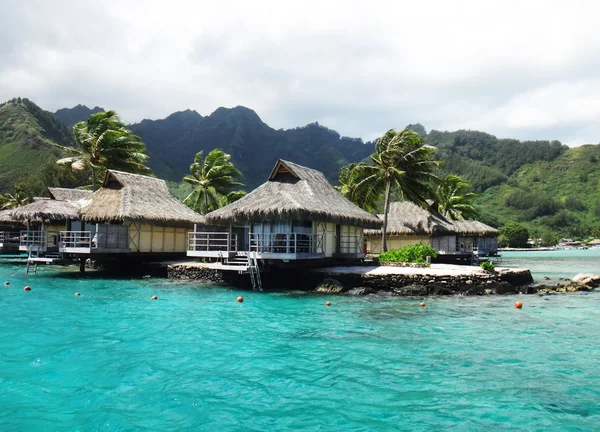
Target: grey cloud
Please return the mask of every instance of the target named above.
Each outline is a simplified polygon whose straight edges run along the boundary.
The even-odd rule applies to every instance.
[[[557,139],[574,144],[599,141],[600,127],[577,104],[600,116],[594,98],[600,87],[595,75],[600,65],[600,36],[585,27],[600,17],[600,7],[588,1],[566,9],[559,4],[498,2],[491,8],[478,2],[461,2],[461,9],[444,2],[400,6],[394,3],[377,10],[355,1],[342,10],[327,2],[290,5],[261,3],[228,5],[146,2],[29,1],[3,3],[0,15],[0,100],[22,95],[51,110],[80,103],[117,109],[127,121],[163,117],[174,111],[189,108],[208,114],[219,106],[245,105],[255,110],[272,127],[295,127],[315,120],[345,135],[371,140],[386,130],[419,121],[429,129],[479,128],[499,136],[526,139]],[[556,83],[580,84],[590,91],[569,91]],[[582,20],[578,28],[556,25],[576,18]]]

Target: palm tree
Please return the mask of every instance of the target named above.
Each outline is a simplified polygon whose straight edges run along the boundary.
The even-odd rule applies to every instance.
[[[184,199],[184,203],[200,213],[205,214],[212,210],[219,208],[221,199],[229,195],[236,186],[245,186],[234,179],[241,177],[241,173],[230,161],[230,156],[220,149],[214,149],[203,159],[203,151],[199,152],[195,155],[194,162],[190,167],[190,171],[191,175],[184,177],[184,181],[194,186],[194,190]]]
[[[357,187],[360,182],[360,168],[361,164],[357,163],[351,163],[350,165],[342,166],[339,173],[339,181],[340,185],[335,188],[344,196],[352,202],[365,210],[370,212],[374,210],[380,200],[380,197],[373,193],[368,193],[371,191],[366,188],[359,188]]]
[[[475,193],[467,192],[472,186],[471,184],[460,177],[455,175],[449,175],[437,186],[436,199],[437,211],[444,216],[453,220],[468,219],[472,219],[478,216],[478,211],[472,202],[477,196]]]
[[[57,161],[61,165],[69,164],[74,171],[82,171],[87,168],[91,168],[92,180],[92,189],[96,189],[98,174],[102,174],[107,169],[114,169],[139,174],[151,174],[150,169],[145,165],[148,157],[145,153],[145,146],[141,138],[131,132],[121,121],[114,110],[92,114],[87,121],[78,123],[73,128],[73,132],[80,149],[55,145],[63,150],[74,155]]]
[[[427,199],[434,196],[430,183],[438,178],[433,174],[434,168],[440,163],[431,159],[434,148],[426,145],[424,139],[414,132],[407,129],[397,132],[392,129],[387,132],[377,141],[375,153],[371,155],[372,164],[361,163],[355,166],[352,174],[354,185],[354,196],[359,197],[370,203],[375,202],[383,195],[384,199],[384,221],[382,230],[382,250],[387,252],[387,227],[391,192],[394,187],[401,199],[413,202],[423,207],[428,207]]]
[[[15,190],[12,194],[8,193],[1,197],[0,198],[0,203],[2,203],[1,209],[11,209],[19,207],[23,205],[27,204],[28,199],[27,195],[23,192],[19,190]]]
[[[241,190],[237,190],[239,191],[235,191],[228,193],[228,194],[221,197],[220,202],[220,207],[223,207],[232,203],[247,195],[246,191]]]

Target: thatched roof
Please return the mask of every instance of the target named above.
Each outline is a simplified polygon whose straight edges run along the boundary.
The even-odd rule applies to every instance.
[[[17,220],[26,221],[46,222],[61,221],[65,221],[68,219],[74,220],[78,219],[78,214],[79,206],[76,202],[62,201],[50,199],[40,199],[29,204],[15,208],[10,211],[10,216]]]
[[[180,202],[171,195],[164,180],[151,177],[112,170],[108,170],[101,188],[82,201],[84,204],[80,212],[80,219],[85,221],[104,222],[121,221],[125,219],[162,225],[188,226],[196,223],[201,224],[205,223],[205,218]]]
[[[11,211],[13,210],[7,209],[9,210],[4,210],[0,211],[0,225],[5,225],[20,224],[20,221],[17,220],[11,216]]]
[[[392,202],[390,206],[388,217],[387,235],[422,235],[435,236],[455,234],[484,236],[482,235],[494,235],[499,234],[497,230],[478,221],[451,221],[439,215],[435,215],[423,208],[411,202]],[[364,234],[371,235],[379,235],[381,230],[366,230]],[[384,215],[378,215],[382,220]]]
[[[48,190],[50,193],[52,198],[56,200],[67,201],[78,201],[85,198],[89,197],[93,191],[88,190],[67,188],[60,188],[56,187],[50,188],[49,186]]]
[[[388,235],[441,235],[452,232],[451,226],[450,222],[440,216],[436,216],[419,206],[411,202],[392,202],[389,209],[387,231]],[[381,234],[381,230],[367,230],[364,234],[371,235]],[[379,219],[383,219],[383,215],[378,215]]]
[[[265,221],[288,220],[315,220],[368,228],[379,228],[382,222],[376,217],[361,209],[341,195],[326,179],[321,172],[286,161],[279,160],[273,169],[267,182],[263,184],[244,197],[231,204],[205,215],[209,224],[244,223]]]
[[[500,232],[496,229],[479,221],[471,220],[459,220],[451,222],[454,229],[457,234],[472,235],[483,236],[486,235],[498,235]]]

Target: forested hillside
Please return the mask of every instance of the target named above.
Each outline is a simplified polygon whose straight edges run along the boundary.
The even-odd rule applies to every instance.
[[[27,177],[32,182],[41,177],[41,170],[49,163],[53,164],[60,152],[50,143],[55,143],[66,146],[71,146],[75,144],[71,131],[53,114],[43,110],[27,99],[16,98],[0,105],[0,193],[11,191],[18,182]]]
[[[454,173],[463,176],[472,183],[476,191],[480,192],[490,187],[506,181],[519,168],[529,163],[539,161],[552,161],[569,148],[558,141],[521,141],[513,139],[499,139],[492,135],[483,132],[467,130],[460,130],[453,132],[442,132],[433,130],[425,136],[429,144],[437,148],[436,157],[446,162],[442,169],[444,174]]]
[[[459,175],[471,182],[479,196],[477,200],[484,221],[499,227],[510,221],[523,222],[533,233],[551,230],[566,236],[583,236],[600,230],[600,146],[592,145],[569,149],[557,141],[522,141],[499,138],[483,132],[466,130],[447,132],[433,130],[428,133],[421,124],[408,125],[438,149],[434,156],[443,162],[438,173],[440,177],[450,173]],[[129,127],[146,143],[150,167],[158,177],[170,180],[173,191],[182,197],[190,191],[180,183],[198,151],[209,152],[215,148],[221,148],[232,155],[233,162],[243,173],[243,181],[249,190],[264,182],[277,158],[287,159],[322,171],[333,184],[337,183],[340,166],[367,158],[374,150],[374,143],[364,143],[361,139],[342,137],[336,132],[316,123],[288,130],[275,130],[264,123],[254,111],[243,106],[230,109],[220,108],[205,118],[192,110],[177,112],[161,120],[145,120]],[[31,195],[43,194],[46,186],[76,187],[78,179],[68,172],[68,167],[57,167],[55,162],[60,152],[50,144],[75,145],[71,130],[53,114],[43,110],[27,99],[18,98],[0,105],[0,193],[11,191],[18,183]],[[87,119],[88,115],[103,109],[79,105],[73,108],[58,110],[56,114],[71,124]]]
[[[364,159],[373,151],[373,144],[365,144],[359,139],[343,137],[334,131],[315,123],[306,126],[288,130],[276,130],[265,124],[253,110],[243,107],[229,108],[219,108],[209,116],[203,117],[195,111],[188,110],[175,113],[162,120],[146,120],[130,126],[132,131],[141,137],[146,144],[150,158],[149,165],[157,176],[173,181],[180,181],[183,176],[187,174],[196,152],[203,150],[207,153],[215,148],[220,148],[232,155],[232,160],[243,173],[243,182],[251,189],[265,181],[278,158],[287,159],[322,171],[330,181],[337,182],[339,169],[342,165]]]
[[[600,145],[587,145],[563,151],[561,155],[552,161],[539,161],[522,166],[505,183],[489,188],[477,200],[485,216],[497,225],[502,225],[510,221],[523,222],[533,234],[551,230],[565,236],[582,237],[590,235],[600,236]]]

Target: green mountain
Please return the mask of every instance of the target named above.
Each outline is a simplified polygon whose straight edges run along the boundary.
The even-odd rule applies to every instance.
[[[104,109],[97,106],[91,109],[84,105],[79,104],[72,108],[64,108],[57,110],[54,114],[66,125],[70,128],[77,123],[82,121],[86,121],[91,115],[96,113],[105,111]]]
[[[54,163],[60,152],[50,143],[55,143],[66,146],[71,146],[75,144],[72,133],[54,114],[43,110],[27,99],[16,98],[0,105],[0,193],[12,191],[16,184],[26,178],[33,179],[41,176],[41,171],[49,162]]]
[[[525,224],[534,234],[550,230],[565,236],[582,237],[594,233],[600,237],[600,144],[569,148],[556,141],[521,141],[510,139],[500,139],[484,132],[465,130],[450,132],[432,130],[428,133],[421,124],[408,125],[427,139],[428,143],[437,148],[436,158],[444,162],[438,175],[457,174],[471,182],[479,196],[477,200],[484,221],[499,227],[512,220]],[[288,130],[276,130],[265,124],[255,112],[245,107],[220,108],[205,118],[193,110],[177,112],[162,120],[145,120],[129,127],[146,142],[152,170],[157,176],[171,181],[173,192],[183,197],[190,189],[179,182],[187,172],[196,152],[221,148],[232,155],[232,159],[242,172],[248,190],[264,182],[277,158],[288,159],[322,171],[332,183],[337,183],[339,169],[342,165],[366,159],[374,150],[374,143],[365,143],[360,139],[342,137],[337,132],[315,123]],[[43,110],[28,100],[19,98],[0,105],[0,193],[11,191],[18,182],[34,195],[42,193],[46,185],[75,186],[79,184],[67,168],[56,167],[55,161],[60,153],[50,144],[74,145],[71,128],[66,126],[58,117],[71,124],[81,121],[102,108],[90,109],[82,105],[57,111],[57,115]]]
[[[231,109],[219,108],[209,116],[203,117],[195,111],[188,110],[175,113],[162,120],[146,120],[130,126],[131,130],[142,138],[146,144],[150,158],[149,165],[158,177],[178,182],[187,174],[195,153],[202,150],[206,153],[215,148],[221,148],[232,156],[232,160],[240,169],[244,176],[243,181],[250,190],[265,181],[278,158],[288,159],[321,171],[333,182],[337,182],[339,169],[342,165],[364,159],[374,150],[373,144],[365,143],[360,139],[341,137],[337,132],[315,123],[306,126],[288,130],[276,130],[266,125],[253,110],[239,106]]]
[[[551,161],[541,160],[521,166],[504,183],[488,188],[479,196],[477,200],[485,216],[498,225],[503,225],[510,221],[522,222],[535,235],[540,235],[545,231],[551,230],[563,236],[583,238],[590,235],[600,236],[600,145],[585,145],[562,151],[560,155]]]

